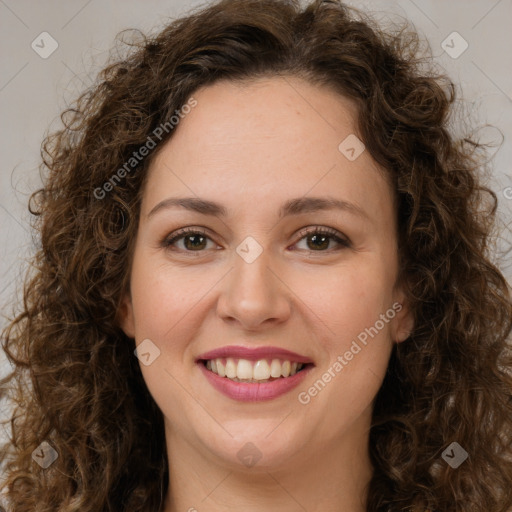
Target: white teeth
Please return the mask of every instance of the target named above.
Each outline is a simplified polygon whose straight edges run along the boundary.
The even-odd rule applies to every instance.
[[[252,361],[241,359],[228,358],[226,359],[220,358],[206,361],[206,368],[221,377],[225,377],[238,382],[260,382],[269,381],[270,378],[288,377],[294,375],[304,367],[304,364],[285,360],[274,359],[270,361],[263,359],[256,361]]]
[[[222,377],[224,377],[226,376],[225,367],[221,360],[216,360],[217,374]]]
[[[236,377],[239,379],[252,379],[253,377],[253,371],[251,363],[248,360],[240,359],[237,366]]]
[[[259,380],[266,380],[270,378],[270,368],[266,360],[260,360],[255,363],[253,371],[251,367],[251,371],[253,374],[252,378]]]
[[[281,362],[277,359],[273,359],[271,363],[270,370],[270,376],[276,378],[281,376]]]
[[[237,365],[236,367],[234,360],[231,358],[227,358],[225,367],[226,377],[232,379],[236,377],[237,377]]]
[[[281,375],[284,377],[286,377],[290,375],[291,373],[291,365],[290,361],[284,361],[281,366]]]

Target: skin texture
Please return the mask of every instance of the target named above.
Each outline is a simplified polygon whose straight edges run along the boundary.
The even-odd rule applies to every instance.
[[[405,340],[413,326],[400,288],[395,285],[398,270],[396,228],[392,191],[381,170],[366,151],[351,162],[338,150],[339,143],[355,132],[355,105],[335,92],[292,77],[271,77],[240,84],[222,81],[194,92],[198,104],[180,123],[175,133],[152,162],[143,194],[139,227],[131,267],[130,294],[126,296],[121,311],[122,328],[138,344],[148,337],[162,353],[150,366],[140,365],[148,388],[164,415],[170,470],[170,487],[165,512],[191,509],[215,511],[308,510],[363,512],[366,485],[372,472],[367,446],[373,400],[381,384],[393,344]],[[201,353],[227,345],[278,346],[312,358],[315,366],[303,384],[285,395],[267,402],[243,403],[229,399],[211,387],[194,361]],[[362,331],[376,322],[397,301],[404,306],[308,405],[300,404],[296,395],[312,386]],[[340,210],[317,211],[278,219],[279,208],[288,200],[305,196],[340,198],[362,207],[368,219]],[[223,203],[229,214],[224,218],[191,212],[178,207],[162,209],[148,218],[148,213],[164,198],[194,196]],[[331,239],[328,248],[317,248],[301,232],[302,228],[332,227],[351,242],[348,248]],[[178,239],[172,247],[163,248],[160,242],[185,225],[206,231],[207,241],[199,250],[190,249],[194,240]],[[249,265],[235,250],[248,235],[261,245],[263,253]],[[261,452],[261,459],[251,469],[242,464],[236,453],[249,441]]]

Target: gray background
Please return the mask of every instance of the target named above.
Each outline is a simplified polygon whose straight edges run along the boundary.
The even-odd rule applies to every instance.
[[[146,33],[158,30],[169,20],[205,2],[176,0],[113,0],[109,1],[91,0],[0,0],[0,33],[1,47],[0,108],[2,120],[0,190],[0,308],[3,314],[0,323],[0,329],[20,293],[20,286],[27,259],[34,249],[29,227],[28,195],[39,186],[39,152],[43,135],[60,127],[59,113],[85,88],[90,85],[107,58],[117,33],[126,28],[139,28]],[[348,4],[370,11],[384,24],[390,19],[406,18],[412,22],[421,35],[430,42],[436,61],[458,85],[464,99],[468,120],[487,126],[479,132],[479,139],[498,145],[491,151],[493,175],[489,184],[499,196],[500,225],[512,228],[512,73],[510,64],[512,52],[512,0],[385,0],[369,2],[353,1]],[[505,232],[505,238],[497,239],[496,260],[507,277],[512,283],[512,252],[507,253],[512,237]],[[454,31],[458,32],[470,46],[459,57],[453,58],[444,51],[441,43]],[[40,42],[42,32],[48,32],[58,43],[58,49],[45,60],[31,46],[33,41]],[[0,375],[7,370],[6,362],[0,352]],[[460,41],[454,41],[455,49],[459,48]]]

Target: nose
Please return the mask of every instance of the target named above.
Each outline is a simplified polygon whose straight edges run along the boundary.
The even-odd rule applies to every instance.
[[[269,250],[264,250],[258,258],[250,263],[247,262],[236,253],[234,255],[234,267],[222,282],[222,286],[217,305],[217,314],[224,320],[233,324],[237,324],[245,330],[257,330],[284,322],[289,318],[291,310],[290,301],[292,294],[277,270],[278,266],[272,264]]]

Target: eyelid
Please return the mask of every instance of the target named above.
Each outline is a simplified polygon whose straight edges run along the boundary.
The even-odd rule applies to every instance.
[[[340,242],[348,245],[352,242],[342,233],[335,229],[330,227],[317,225],[313,225],[301,229],[301,230],[298,234],[299,237],[297,241],[299,241],[306,236],[310,234],[317,233],[327,235],[336,240]]]
[[[164,247],[168,247],[174,242],[188,235],[196,234],[204,236],[210,240],[215,243],[211,235],[207,229],[191,226],[185,226],[165,236],[161,241],[160,246]],[[195,252],[193,251],[187,251],[190,252]]]

